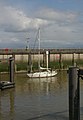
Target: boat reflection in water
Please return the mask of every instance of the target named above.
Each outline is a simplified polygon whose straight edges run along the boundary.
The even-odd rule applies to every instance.
[[[37,78],[33,79],[31,78],[27,78],[26,74],[16,74],[15,77],[15,88],[10,89],[2,91],[0,91],[0,120],[41,120],[56,120],[54,119],[61,120],[68,120],[68,97],[67,92],[68,94],[67,87],[67,77],[66,72],[60,72],[56,75],[58,76],[47,78]],[[8,75],[3,75],[5,76],[1,76],[1,79],[3,79],[3,77],[8,78]]]
[[[57,77],[50,77],[50,78],[30,78],[28,82],[29,82],[29,84],[32,83],[34,84],[34,90],[37,89],[37,91],[43,92],[45,94],[45,93],[48,94],[53,89],[53,84],[57,83]],[[31,88],[29,87],[29,88]],[[31,86],[32,87],[32,86]],[[31,90],[31,89],[30,90]]]

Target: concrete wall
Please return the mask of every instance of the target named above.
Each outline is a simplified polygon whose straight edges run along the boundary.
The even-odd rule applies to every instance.
[[[78,59],[82,60],[83,58],[83,54],[77,54],[73,53],[75,54],[61,54],[61,59],[64,60],[72,60],[74,57],[75,61],[77,59],[78,61]],[[28,55],[21,54],[19,55],[15,55],[15,61],[23,61],[27,62],[28,60]],[[50,54],[50,61],[55,61],[60,59],[60,54]],[[7,59],[13,55],[0,55],[0,60]],[[37,61],[38,61],[38,54],[34,54],[36,55],[31,55],[32,60]],[[43,61],[43,54],[40,55],[40,60]]]

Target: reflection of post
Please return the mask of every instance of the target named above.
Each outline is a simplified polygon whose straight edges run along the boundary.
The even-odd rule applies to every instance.
[[[10,111],[11,119],[13,119],[14,115],[14,91],[10,91]]]
[[[69,120],[80,120],[80,96],[79,91],[80,87],[79,82],[78,70],[77,67],[70,67],[69,70]]]
[[[49,84],[47,80],[46,87],[46,93],[48,96],[49,90]]]
[[[1,116],[1,95],[0,97],[0,118]]]

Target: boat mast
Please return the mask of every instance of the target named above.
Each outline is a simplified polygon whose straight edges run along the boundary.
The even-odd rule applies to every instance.
[[[39,48],[38,55],[38,62],[39,72],[40,70],[40,27],[38,30],[38,37],[39,47],[38,50]]]

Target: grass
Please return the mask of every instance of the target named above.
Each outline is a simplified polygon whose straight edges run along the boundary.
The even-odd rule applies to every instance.
[[[59,62],[60,61],[51,61],[49,65],[50,68],[54,69],[58,69],[63,68],[61,69],[66,69],[70,66],[72,66],[72,61],[68,60],[64,60],[66,61],[62,61],[61,65]],[[16,65],[16,70],[18,71],[23,70],[27,71],[29,69],[28,64],[27,62],[20,61],[15,63]],[[0,63],[0,72],[8,72],[9,70],[9,66],[8,62],[2,62],[4,63]],[[78,67],[83,67],[83,60],[76,60],[76,63]],[[38,70],[38,62],[35,62],[34,60],[33,65],[33,70],[35,70],[33,71]],[[42,68],[43,67],[42,62],[41,63]],[[43,66],[45,67],[47,66],[45,65]]]
[[[0,63],[0,72],[8,72],[9,70],[9,64],[6,62],[2,63]]]
[[[19,61],[21,62],[16,62],[16,67],[17,71],[23,70],[27,70],[27,62],[23,62]]]

